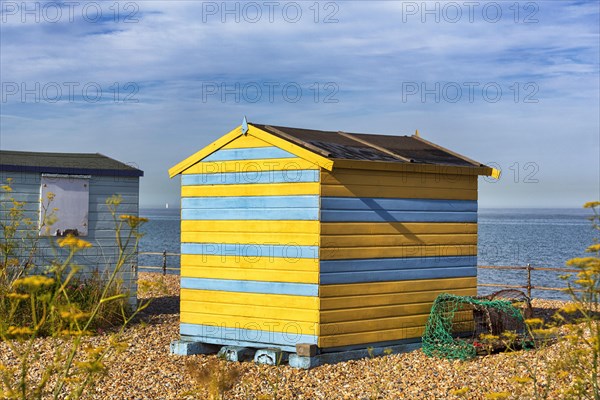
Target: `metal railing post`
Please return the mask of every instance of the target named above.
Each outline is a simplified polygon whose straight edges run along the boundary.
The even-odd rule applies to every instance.
[[[167,265],[167,252],[165,249],[162,254],[163,258],[163,268],[162,266],[163,271],[163,275],[166,275]]]
[[[527,272],[527,295],[530,299],[532,298],[531,295],[532,288],[531,281],[531,271],[532,269],[531,264],[528,263],[526,268]]]

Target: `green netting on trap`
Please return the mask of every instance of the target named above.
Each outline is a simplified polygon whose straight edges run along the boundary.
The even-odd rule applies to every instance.
[[[509,300],[500,300],[480,299],[468,296],[461,296],[450,294],[441,294],[434,301],[422,339],[422,349],[425,354],[431,357],[466,360],[476,356],[477,350],[474,345],[467,340],[455,337],[460,334],[473,338],[482,333],[498,334],[505,330],[522,331],[524,327],[522,314]]]

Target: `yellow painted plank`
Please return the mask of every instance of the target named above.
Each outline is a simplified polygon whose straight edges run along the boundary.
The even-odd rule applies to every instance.
[[[241,233],[253,232],[260,233],[285,234],[293,233],[312,234],[319,233],[320,229],[320,221],[296,221],[288,220],[284,221],[234,220],[220,221],[212,220],[181,220],[181,232],[227,232],[236,234]]]
[[[433,290],[417,292],[412,291],[406,292],[350,296],[330,297],[321,299],[321,311],[331,310],[351,308],[399,304],[404,304],[428,302],[433,302],[437,296],[443,293],[450,293],[463,296],[471,296],[477,294],[477,287],[472,288],[450,289]]]
[[[431,234],[477,234],[477,223],[415,223],[393,222],[323,222],[321,225],[321,231],[322,235],[369,235],[373,234],[378,235],[402,234],[406,235]]]
[[[233,318],[231,316],[186,312],[182,312],[180,319],[182,323],[209,325],[231,328],[237,328],[255,330],[261,330],[290,333],[290,335],[294,334],[318,335],[318,324],[311,322],[301,322],[289,320],[278,320],[265,318],[247,317],[240,316]]]
[[[333,161],[330,159],[313,152],[293,143],[269,133],[249,124],[248,134],[256,137],[284,150],[296,155],[301,158],[308,160],[327,170],[332,170],[333,166]]]
[[[352,321],[320,324],[321,336],[342,335],[352,333],[379,331],[394,329],[415,327],[420,326],[425,326],[430,314],[418,314],[400,317],[391,317],[375,319],[363,321]],[[453,326],[455,332],[462,332],[473,328],[472,311],[455,312],[455,319],[456,325]]]
[[[400,281],[347,284],[321,285],[319,289],[320,298],[361,295],[406,292],[438,290],[466,288],[477,287],[477,277],[464,277],[462,278],[452,278],[438,279],[420,280]]]
[[[322,196],[349,197],[368,197],[391,198],[411,198],[461,200],[477,200],[477,190],[456,189],[444,188],[407,187],[367,185],[346,185],[324,184],[322,187]]]
[[[181,173],[204,158],[216,151],[242,134],[240,125],[228,133],[185,159],[169,169],[169,176],[172,178]]]
[[[212,162],[200,162],[190,167],[182,173],[187,174],[199,174],[222,173],[251,172],[285,170],[321,169],[319,166],[309,161],[298,158],[282,158],[280,159],[248,160],[216,161]]]
[[[312,233],[307,234],[301,233],[266,233],[238,232],[234,233],[230,232],[181,232],[181,241],[191,243],[214,243],[237,244],[276,244],[285,245],[289,244],[302,245],[310,245],[319,246],[319,235]]]
[[[429,313],[433,302],[426,302],[424,303],[406,304],[368,307],[344,309],[321,311],[321,323],[326,323],[348,321],[362,321],[372,319],[387,317],[398,317],[419,314]]]
[[[365,321],[352,321],[332,323],[325,323],[320,325],[321,336],[340,335],[354,333],[395,329],[419,326],[423,326],[426,324],[429,314],[420,314],[418,315],[414,315],[399,317],[393,317],[383,318]]]
[[[182,186],[182,197],[207,197],[230,196],[252,196],[285,195],[310,195],[319,194],[320,188],[318,182],[305,182],[301,183],[288,183],[266,184],[230,185],[211,185],[189,186]]]
[[[321,235],[321,249],[335,247],[370,247],[393,246],[420,245],[477,245],[477,234],[455,234],[433,235],[424,234],[414,235],[397,234],[395,235]]]
[[[261,257],[247,257],[232,255],[203,255],[181,254],[181,267],[197,267],[202,268],[208,266],[221,268],[225,267],[234,268],[259,269],[275,270],[282,271],[280,270],[309,271],[313,272],[319,270],[319,260],[312,258],[291,258]]]
[[[419,326],[417,327],[408,327],[386,330],[367,332],[354,333],[329,336],[320,336],[318,339],[318,346],[321,348],[326,348],[353,345],[405,339],[418,338],[422,337],[424,330],[424,326]]]
[[[417,246],[405,245],[407,246],[387,247],[354,247],[320,248],[320,260],[378,258],[415,257],[459,256],[468,256],[477,254],[477,246],[473,245],[421,245]]]
[[[304,283],[319,284],[319,272],[296,271],[292,270],[254,269],[226,268],[218,268],[213,266],[197,267],[191,267],[182,265],[180,273],[182,277],[219,279],[248,280],[274,282]]]
[[[318,323],[319,319],[319,314],[318,310],[304,310],[302,309],[283,307],[286,304],[276,304],[282,307],[232,304],[224,303],[205,302],[182,300],[180,305],[182,313],[194,313],[209,314],[223,316],[228,316],[235,320],[239,317],[244,317],[300,322],[307,322]]]
[[[426,173],[439,174],[453,174],[476,175],[482,175],[491,176],[493,172],[492,168],[485,166],[481,167],[453,166],[411,163],[388,162],[382,161],[351,160],[335,159],[335,169],[341,168],[348,169],[361,169],[387,171],[400,171]]]
[[[180,294],[181,301],[205,301],[244,305],[269,306],[276,304],[284,305],[289,308],[293,308],[311,310],[319,310],[319,298],[317,297],[269,294],[218,291],[189,289],[182,288]]]
[[[221,149],[230,149],[245,148],[249,148],[268,147],[272,145],[256,137],[248,135],[242,135],[237,138],[222,147]]]
[[[477,176],[473,175],[428,174],[408,172],[376,171],[362,170],[336,169],[331,172],[324,170],[321,171],[321,180],[323,184],[346,185],[372,185],[396,187],[418,187],[439,188],[460,189],[477,190]]]

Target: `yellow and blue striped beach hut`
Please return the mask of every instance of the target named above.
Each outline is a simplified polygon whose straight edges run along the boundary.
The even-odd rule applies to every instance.
[[[433,301],[441,292],[475,296],[477,283],[477,175],[496,175],[496,170],[425,140],[418,136],[392,136],[322,131],[247,123],[243,124],[168,170],[171,178],[181,174],[181,339],[203,343],[252,347],[274,347],[294,353],[298,344],[311,345],[317,354],[420,340]]]

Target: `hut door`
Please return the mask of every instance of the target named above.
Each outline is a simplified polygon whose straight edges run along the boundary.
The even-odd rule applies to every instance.
[[[41,181],[40,226],[40,235],[45,236],[65,236],[68,234],[72,234],[76,236],[86,236],[88,232],[89,188],[89,176],[71,175],[51,175],[43,174]],[[53,214],[54,223],[50,225],[44,225],[42,220],[45,212],[47,216]],[[52,198],[51,202],[48,197]]]

